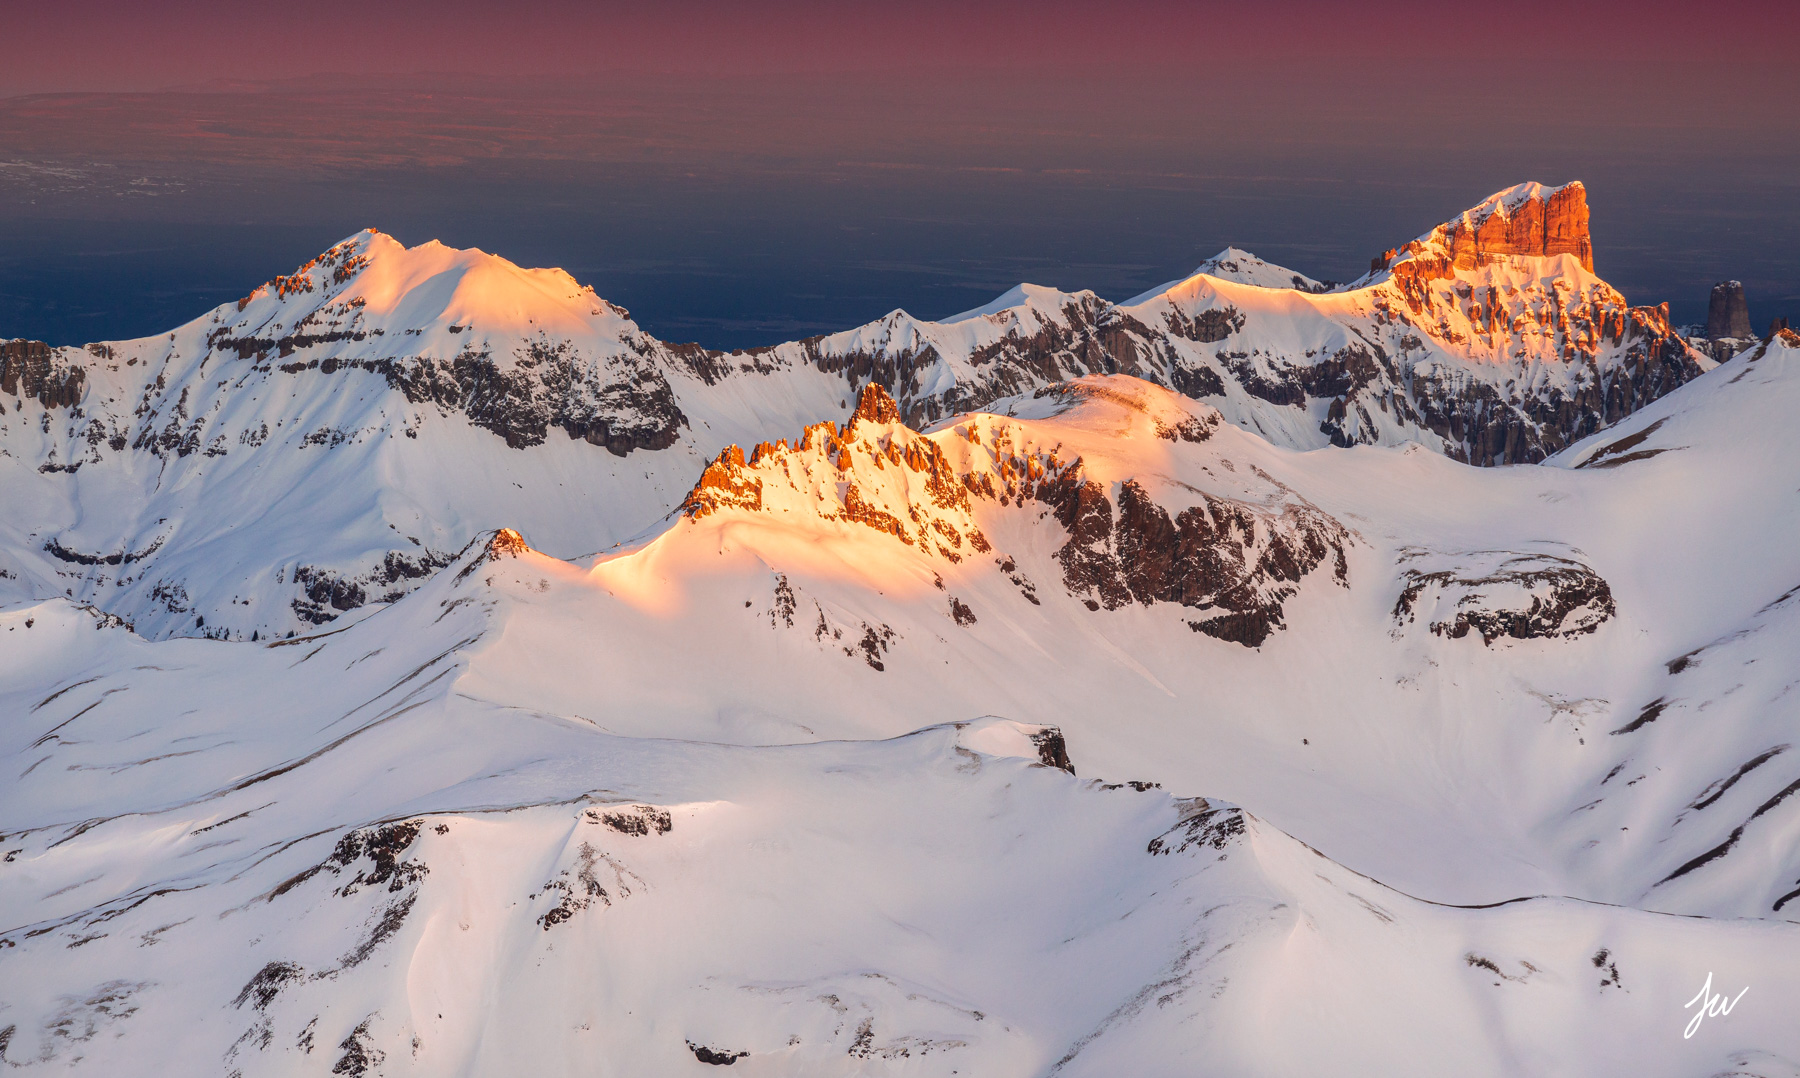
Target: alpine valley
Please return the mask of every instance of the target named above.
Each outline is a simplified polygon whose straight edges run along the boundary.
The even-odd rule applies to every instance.
[[[116,1075],[765,1075],[1588,1075],[1800,1077],[1800,516],[1800,333],[1703,348],[1598,278],[1583,186],[1517,185],[1377,256],[1357,281],[1325,283],[1229,248],[1183,279],[1122,302],[1023,284],[976,310],[931,323],[902,312],[835,334],[734,353],[657,340],[568,274],[367,231],[170,333],[75,348],[0,342],[0,1062],[28,1073]]]

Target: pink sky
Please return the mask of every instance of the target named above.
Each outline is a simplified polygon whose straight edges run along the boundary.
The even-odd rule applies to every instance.
[[[1137,3],[1001,2],[733,2],[729,0],[666,0],[660,3],[350,2],[322,0],[299,4],[189,3],[151,4],[113,0],[0,0],[7,45],[0,94],[81,90],[146,90],[218,79],[257,80],[330,72],[577,76],[594,72],[651,71],[704,73],[904,71],[924,67],[997,71],[1049,78],[1066,65],[1185,69],[1263,61],[1356,60],[1414,68],[1422,90],[1462,80],[1505,81],[1519,62],[1565,61],[1576,78],[1600,65],[1650,65],[1672,61],[1723,61],[1748,66],[1789,65],[1800,5],[1774,0],[1723,5],[1659,2],[1588,4],[1526,0],[1489,4],[1291,0],[1274,3],[1141,2]]]

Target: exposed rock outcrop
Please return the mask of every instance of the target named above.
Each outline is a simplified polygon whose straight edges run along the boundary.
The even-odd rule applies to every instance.
[[[500,528],[493,535],[488,544],[488,553],[491,560],[497,560],[508,557],[518,557],[531,549],[521,534],[512,528]]]
[[[0,343],[0,392],[36,400],[46,408],[73,408],[81,398],[87,373],[83,367],[66,359],[59,350],[39,341],[15,339]]]
[[[1283,627],[1282,608],[1303,577],[1328,561],[1339,584],[1348,580],[1344,549],[1349,537],[1340,523],[1306,503],[1290,503],[1274,514],[1232,499],[1201,495],[1202,504],[1181,510],[1173,519],[1135,479],[1119,483],[1117,521],[1106,488],[1082,476],[1080,462],[1038,489],[1037,499],[1050,503],[1071,537],[1056,555],[1063,566],[1065,585],[1092,609],[1116,609],[1127,604],[1179,603],[1205,615],[1188,623],[1192,630],[1249,647],[1260,647],[1274,631]]]
[[[598,365],[568,343],[530,342],[517,349],[509,364],[498,363],[490,351],[467,350],[448,360],[412,356],[371,365],[412,402],[434,404],[464,413],[476,425],[499,435],[514,449],[542,444],[552,427],[623,457],[635,450],[657,450],[673,446],[688,421],[677,404],[666,376],[652,360],[638,356]]]
[[[1038,751],[1040,762],[1045,766],[1060,769],[1072,775],[1077,774],[1068,753],[1066,740],[1059,727],[1050,726],[1041,728],[1029,735],[1031,741]]]
[[[1707,339],[1714,340],[1725,338],[1744,340],[1753,336],[1742,282],[1730,279],[1714,285],[1710,293],[1706,333]]]
[[[393,602],[401,598],[436,570],[452,563],[456,555],[425,550],[420,552],[388,551],[375,566],[360,572],[344,573],[305,564],[295,567],[291,580],[300,593],[291,602],[291,609],[300,620],[315,625],[329,622],[341,614],[373,602]],[[503,529],[502,534],[518,535]]]
[[[1592,633],[1617,614],[1609,584],[1586,564],[1572,557],[1504,551],[1482,551],[1448,554],[1416,550],[1407,552],[1401,592],[1392,615],[1397,626],[1404,628],[1423,618],[1433,634],[1459,640],[1473,632],[1488,646],[1501,639],[1556,639]]]
[[[1759,343],[1751,329],[1743,287],[1740,281],[1721,281],[1713,287],[1709,297],[1708,318],[1704,326],[1684,326],[1680,332],[1687,337],[1689,344],[1721,363]]]

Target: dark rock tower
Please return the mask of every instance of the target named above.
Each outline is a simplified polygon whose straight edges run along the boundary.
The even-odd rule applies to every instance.
[[[1742,283],[1733,280],[1718,283],[1712,289],[1710,298],[1706,332],[1708,339],[1732,338],[1737,339],[1748,339],[1752,335]]]

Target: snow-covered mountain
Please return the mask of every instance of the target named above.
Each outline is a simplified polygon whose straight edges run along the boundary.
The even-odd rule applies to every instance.
[[[366,603],[403,594],[501,514],[568,555],[605,547],[653,523],[679,500],[701,463],[727,441],[753,439],[765,408],[780,417],[834,411],[843,392],[824,378],[760,382],[747,398],[722,389],[710,403],[690,390],[704,386],[675,352],[643,334],[626,316],[559,271],[523,270],[495,256],[430,244],[408,249],[382,234],[364,232],[289,274],[164,336],[72,350],[13,344],[1,386],[18,394],[0,417],[6,498],[25,510],[10,517],[0,568],[27,593],[61,593],[119,614],[144,632],[266,637],[321,623]]]
[[[0,1054],[9,1069],[120,1075],[682,1074],[847,1075],[1800,1075],[1800,756],[1800,545],[1800,335],[1781,332],[1716,366],[1593,278],[1581,189],[1523,186],[1383,255],[1366,279],[1326,291],[1230,250],[1203,273],[1123,305],[1029,286],[940,324],[896,316],[845,334],[740,354],[663,344],[562,273],[364,232],[294,273],[165,336],[75,350],[3,345],[0,491]],[[1513,436],[1543,460],[1500,468],[1425,423],[1428,405]],[[1336,418],[1310,391],[1335,376],[1330,342],[1375,358]],[[1702,985],[1733,1003],[1693,1022]],[[1183,395],[1208,370],[1223,389]]]
[[[554,559],[511,530],[469,546],[402,600],[317,634],[265,643],[147,639],[65,599],[0,612],[4,748],[0,1051],[9,1064],[124,1075],[198,1066],[243,1074],[682,1073],[727,1064],[752,1074],[1795,1073],[1800,928],[1788,919],[1800,859],[1793,766],[1800,456],[1784,417],[1800,404],[1800,335],[1743,355],[1540,467],[1478,470],[1417,447],[1294,452],[1225,422],[1217,410],[1124,375],[1086,378],[918,433],[879,387],[863,392],[852,416],[715,458],[656,532],[596,558]],[[1706,978],[1739,1004],[1681,1037]]]
[[[986,306],[936,324],[897,311],[863,328],[735,354],[661,342],[560,270],[524,270],[496,256],[360,232],[296,270],[163,336],[69,349],[13,340],[0,349],[0,490],[17,511],[0,523],[0,586],[19,598],[59,593],[124,618],[141,632],[255,639],[294,633],[410,589],[481,531],[506,519],[562,557],[604,549],[650,528],[679,502],[700,465],[729,444],[755,442],[824,418],[845,418],[864,385],[884,385],[915,428],[1090,374],[1129,373],[1213,404],[1225,419],[1289,448],[1415,442],[1480,465],[1540,459],[1628,414],[1714,365],[1668,328],[1662,308],[1635,308],[1593,275],[1583,188],[1516,186],[1378,260],[1380,270],[1336,290],[1229,248],[1188,277],[1121,304],[1024,284]]]

